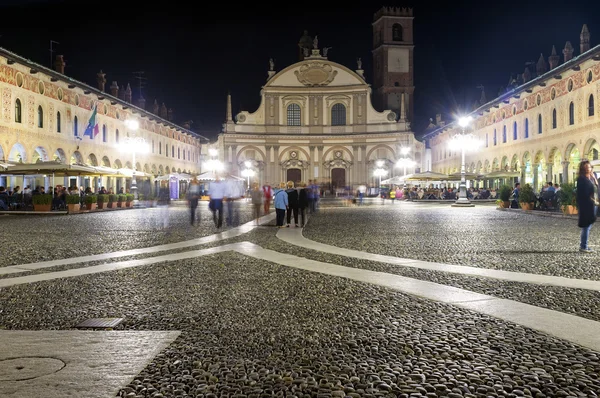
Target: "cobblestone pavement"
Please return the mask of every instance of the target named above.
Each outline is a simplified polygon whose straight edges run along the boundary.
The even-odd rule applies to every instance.
[[[299,270],[229,252],[203,257],[9,287],[0,289],[0,329],[27,330],[69,330],[82,320],[99,317],[124,317],[123,330],[181,330],[180,337],[152,361],[131,383],[115,394],[130,397],[252,397],[275,396],[320,397],[543,397],[596,396],[600,390],[598,353],[506,321],[361,282]],[[577,253],[578,229],[572,220],[496,211],[493,207],[451,208],[447,205],[399,203],[392,205],[336,208],[325,206],[311,218],[303,233],[308,239],[356,250],[436,262],[598,280],[598,256]],[[6,232],[0,239],[5,265],[144,247],[214,234],[216,230],[204,211],[202,225],[190,229],[186,207],[172,208],[171,230],[158,229],[159,218],[155,209],[47,218],[30,217],[3,217],[0,222]],[[378,262],[351,259],[290,245],[275,238],[277,228],[261,227],[241,236],[196,247],[165,251],[161,255],[249,240],[265,248],[349,267],[371,269],[461,287],[599,320],[598,292],[518,283],[386,265]],[[248,206],[239,203],[240,223],[250,219]],[[592,248],[599,241],[592,228]],[[54,272],[60,266],[35,272]],[[76,264],[69,267],[83,267],[91,264]]]

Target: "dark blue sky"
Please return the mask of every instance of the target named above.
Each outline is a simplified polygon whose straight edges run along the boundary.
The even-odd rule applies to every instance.
[[[277,71],[297,60],[297,42],[305,28],[311,36],[318,34],[320,47],[332,47],[328,58],[354,69],[357,57],[361,57],[368,83],[372,82],[371,57],[373,13],[381,6],[415,6],[415,118],[412,129],[419,135],[436,112],[446,115],[469,107],[479,97],[478,84],[485,85],[488,100],[494,98],[500,87],[506,85],[511,73],[522,73],[526,61],[536,61],[542,52],[546,58],[554,44],[559,54],[568,39],[579,53],[579,34],[584,23],[590,28],[592,47],[600,43],[600,8],[597,1],[538,1],[495,4],[473,1],[451,2],[390,2],[378,4],[364,1],[352,6],[351,2],[285,3],[234,2],[210,3],[171,1],[154,8],[149,1],[92,2],[47,0],[0,1],[0,11],[4,17],[0,29],[0,46],[46,66],[50,64],[49,40],[57,41],[56,54],[63,54],[67,63],[66,74],[94,86],[97,72],[101,69],[107,74],[107,87],[114,79],[122,86],[135,83],[133,72],[143,70],[147,79],[144,93],[149,108],[155,98],[174,109],[176,121],[193,120],[192,129],[210,137],[215,137],[225,116],[226,93],[230,90],[233,100],[234,114],[241,110],[253,111],[259,106],[261,88],[267,75],[269,57],[274,57]]]

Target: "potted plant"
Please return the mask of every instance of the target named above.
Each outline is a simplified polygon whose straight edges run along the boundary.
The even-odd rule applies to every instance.
[[[97,203],[98,199],[96,195],[90,194],[88,195],[86,195],[84,200],[85,200],[86,209],[89,210],[95,210],[97,206]]]
[[[519,204],[523,210],[533,210],[534,204],[536,197],[531,184],[524,184],[521,188],[519,192]]]
[[[557,193],[559,203],[564,214],[568,214],[570,215],[578,213],[576,198],[576,188],[575,184],[571,183],[563,183],[560,189]]]
[[[129,194],[125,194],[126,199],[125,203],[126,207],[132,207],[132,205],[134,198],[134,194],[133,194],[127,193]]]
[[[108,197],[109,199],[108,204],[108,208],[116,208],[117,206],[116,204],[118,200],[118,195],[114,194],[109,194]]]
[[[124,194],[118,194],[117,197],[117,207],[124,207],[123,205],[126,201],[126,195]]]
[[[53,198],[51,194],[42,194],[38,195],[32,195],[32,202],[34,207],[34,211],[40,211],[47,212],[51,211]]]
[[[70,195],[66,195],[66,202],[68,210],[69,213],[78,212],[79,212],[80,208],[80,195],[78,194],[73,195],[69,194]]]
[[[107,194],[99,194],[97,197],[97,208],[99,209],[103,209],[105,205],[105,203],[108,203],[109,199],[109,195]]]
[[[502,185],[499,190],[498,197],[499,195],[499,199],[501,202],[500,207],[505,208],[509,208],[510,206],[510,201],[509,201],[512,191],[512,190],[511,186],[507,185]]]

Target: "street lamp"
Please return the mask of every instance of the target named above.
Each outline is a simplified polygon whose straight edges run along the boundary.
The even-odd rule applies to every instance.
[[[401,158],[397,161],[396,166],[399,167],[403,167],[403,172],[404,178],[406,178],[407,172],[407,168],[409,167],[413,167],[417,164],[416,163],[415,161],[411,159],[406,157],[407,158]],[[406,187],[406,182],[404,179],[404,184]]]
[[[476,136],[471,133],[467,134],[466,129],[471,123],[473,119],[471,116],[463,116],[458,119],[458,123],[461,128],[461,132],[452,136],[450,142],[450,150],[461,150],[461,180],[459,190],[459,197],[452,206],[457,207],[470,207],[475,206],[468,199],[466,190],[465,161],[465,152],[478,149],[481,145],[480,141]]]
[[[246,168],[242,171],[242,176],[247,177],[247,189],[248,195],[247,193],[247,198],[249,198],[250,188],[250,178],[254,176],[255,174],[254,170],[251,169],[252,163],[252,162],[248,160],[244,163]]]
[[[378,177],[379,177],[379,190],[381,191],[381,177],[387,175],[388,171],[382,168],[384,164],[384,161],[380,160],[379,159],[376,163],[376,165],[378,168],[374,171],[374,175]]]
[[[135,207],[139,205],[139,198],[136,179],[136,151],[143,154],[149,152],[149,147],[144,138],[136,136],[135,133],[139,127],[139,122],[133,119],[129,119],[125,121],[125,123],[129,130],[133,131],[133,137],[125,137],[124,141],[121,146],[121,150],[127,151],[132,153],[132,167],[133,171],[132,176],[131,190],[134,196],[133,206]]]

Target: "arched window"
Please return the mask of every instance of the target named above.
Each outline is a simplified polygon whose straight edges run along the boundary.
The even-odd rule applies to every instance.
[[[538,134],[542,134],[543,129],[542,116],[541,114],[538,114]]]
[[[20,99],[16,99],[15,104],[15,122],[20,123],[22,123],[22,107]]]
[[[488,145],[488,135],[486,132],[485,139],[485,146],[487,149]]]
[[[170,156],[174,158],[175,156],[174,147],[172,144],[172,152],[171,150],[172,154],[172,155]]]
[[[588,104],[588,116],[593,116],[594,114],[594,97],[592,93],[589,97]]]
[[[331,125],[334,126],[342,126],[346,125],[346,108],[343,104],[339,103],[335,104],[334,104],[331,110]]]
[[[517,122],[515,120],[513,123],[513,140],[517,140],[518,136]]]
[[[178,150],[178,159],[181,159],[181,151],[179,147]]]
[[[527,138],[529,137],[528,118],[526,118],[524,124],[524,137]]]
[[[74,123],[73,128],[74,136],[78,137],[78,120],[77,116],[74,116]]]
[[[301,126],[301,110],[299,105],[297,104],[290,104],[287,108],[287,125],[290,126]]]
[[[569,125],[573,125],[574,123],[574,102],[571,102],[569,105]]]
[[[506,125],[503,126],[502,142],[505,143],[507,142],[507,132]]]
[[[497,144],[497,133],[496,129],[494,129],[493,140],[493,145],[496,146]]]
[[[117,128],[115,131],[115,142],[118,143],[119,143],[119,131]]]
[[[159,154],[162,154],[162,142],[159,142]]]
[[[557,113],[556,109],[553,109],[552,114],[552,128],[555,129],[557,128]]]
[[[392,37],[393,41],[403,41],[403,29],[401,25],[397,23],[393,25],[392,30]]]
[[[59,110],[56,115],[56,120],[57,132],[60,133],[61,131],[61,114]]]
[[[37,114],[38,118],[38,128],[43,128],[43,124],[44,114],[43,109],[40,104],[40,106],[38,106]]]
[[[103,125],[102,134],[102,138],[103,142],[107,142],[107,129],[106,125]]]

